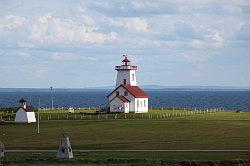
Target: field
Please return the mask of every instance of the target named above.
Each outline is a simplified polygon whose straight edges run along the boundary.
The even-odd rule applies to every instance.
[[[124,114],[108,114],[107,119],[105,114],[99,115],[95,115],[93,111],[87,110],[83,119],[83,113],[78,113],[71,114],[56,112],[41,112],[40,134],[37,134],[37,124],[19,124],[9,123],[0,126],[0,139],[5,145],[7,150],[21,149],[46,150],[56,150],[59,140],[61,134],[64,133],[70,137],[72,147],[75,152],[77,158],[82,158],[92,160],[103,160],[109,158],[127,158],[145,159],[186,160],[211,160],[250,159],[250,113],[246,112],[236,113],[232,111],[207,112],[207,111],[200,112],[181,110],[151,110],[149,114],[130,114],[125,116]],[[13,159],[18,154],[14,153],[7,153],[5,158]],[[82,157],[77,150],[97,150],[86,152]],[[192,150],[190,151],[158,151],[160,150]],[[55,157],[55,153],[48,153],[50,157]],[[27,156],[31,156],[31,153],[22,153]],[[213,151],[204,151],[200,152],[195,150],[211,150]],[[132,151],[134,150],[147,150],[145,151]],[[106,152],[100,150],[111,150]],[[58,113],[60,118],[58,119]]]

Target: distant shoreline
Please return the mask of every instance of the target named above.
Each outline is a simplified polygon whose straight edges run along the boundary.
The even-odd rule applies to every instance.
[[[159,88],[152,88],[144,86],[142,86],[142,90],[143,89],[146,91],[250,91],[250,87],[177,87]],[[98,88],[55,88],[54,87],[53,92],[93,92],[108,91],[112,91],[113,87],[99,87],[101,88],[96,87]],[[48,88],[0,88],[0,92],[50,92],[50,89]]]

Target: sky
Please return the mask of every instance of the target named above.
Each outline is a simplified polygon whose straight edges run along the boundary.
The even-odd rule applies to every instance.
[[[44,0],[40,1],[28,0],[0,0],[0,88],[46,88],[52,86],[58,88],[77,88],[107,86],[115,85],[116,73],[113,66],[121,64],[122,55],[126,54],[134,65],[138,65],[137,78],[139,85],[158,85],[173,86],[190,85],[213,86],[250,86],[250,0],[244,0],[130,0]]]

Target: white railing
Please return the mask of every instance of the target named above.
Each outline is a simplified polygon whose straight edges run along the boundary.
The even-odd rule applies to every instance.
[[[122,65],[120,66],[115,66],[115,69],[118,70],[137,70],[137,66],[126,65]]]

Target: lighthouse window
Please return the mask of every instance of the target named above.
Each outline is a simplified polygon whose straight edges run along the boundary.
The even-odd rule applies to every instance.
[[[124,91],[124,96],[127,96],[128,94],[128,92],[126,91]]]
[[[116,91],[116,96],[119,96],[119,91]]]
[[[132,74],[132,81],[134,81],[134,74]]]

